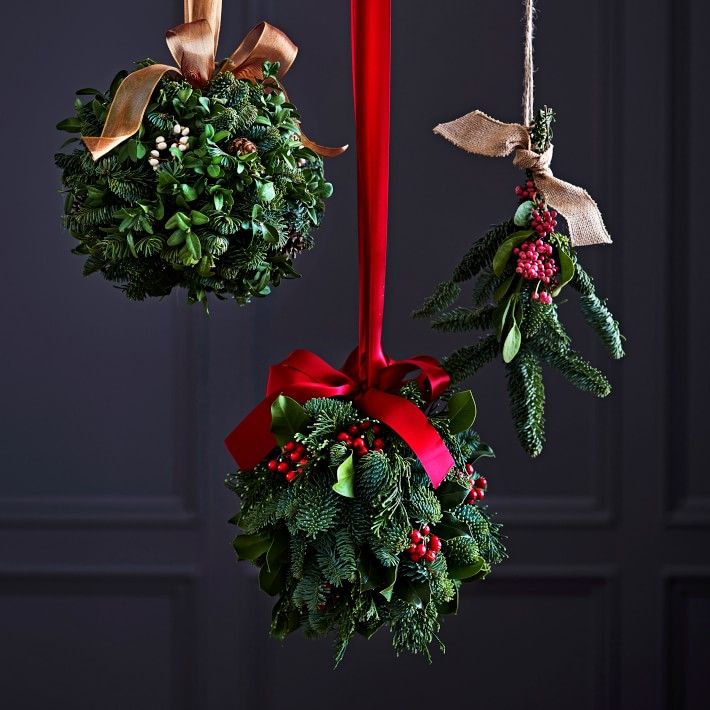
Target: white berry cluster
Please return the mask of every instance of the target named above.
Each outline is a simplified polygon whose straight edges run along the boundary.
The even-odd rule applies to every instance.
[[[187,151],[189,147],[189,137],[190,129],[179,124],[174,124],[173,131],[175,141],[171,143],[170,148],[174,147],[183,152]],[[161,152],[168,150],[168,144],[165,136],[158,136],[155,140],[155,149],[151,150],[148,162],[156,172],[162,159]]]

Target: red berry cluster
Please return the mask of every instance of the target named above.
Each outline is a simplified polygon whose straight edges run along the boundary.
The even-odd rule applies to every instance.
[[[527,180],[524,186],[515,186],[515,192],[516,196],[522,201],[529,200],[534,200],[536,196],[536,190],[534,182],[531,180]]]
[[[487,487],[487,479],[479,475],[479,477],[471,480],[471,484],[469,492],[465,502],[466,504],[473,505],[478,501],[484,499]],[[466,464],[466,473],[473,476],[475,472],[473,466],[470,464]]]
[[[288,441],[282,448],[281,454],[268,462],[267,467],[269,471],[276,472],[283,474],[288,482],[292,482],[298,475],[302,473],[305,467],[308,463],[307,453],[304,445],[295,441]]]
[[[558,213],[554,210],[548,210],[541,206],[539,209],[533,209],[531,213],[531,228],[537,232],[541,236],[545,236],[553,232],[557,224],[556,217]]]
[[[441,541],[436,535],[430,534],[430,530],[429,525],[425,524],[420,530],[413,529],[409,534],[409,538],[411,542],[408,551],[410,558],[413,562],[418,562],[423,558],[426,562],[431,563],[435,561],[438,553],[441,549]]]
[[[363,456],[369,452],[370,448],[377,451],[381,451],[385,447],[385,442],[381,436],[381,426],[368,420],[364,420],[359,424],[350,425],[346,431],[340,432],[337,436],[338,441],[345,443],[349,447],[358,455]],[[367,432],[370,432],[370,437],[371,443],[368,447]]]
[[[553,248],[551,244],[544,242],[541,238],[534,241],[525,241],[520,246],[513,249],[513,254],[517,256],[516,273],[521,275],[524,280],[540,280],[545,284],[549,284],[559,269],[553,255]],[[536,291],[533,295],[533,300],[537,300],[538,296]],[[547,302],[544,298],[539,298],[543,303]]]

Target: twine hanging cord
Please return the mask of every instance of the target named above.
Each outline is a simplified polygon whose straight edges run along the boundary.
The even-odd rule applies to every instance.
[[[604,223],[602,216],[595,201],[584,189],[555,177],[550,168],[553,152],[552,144],[541,154],[533,150],[530,132],[534,109],[534,67],[533,60],[534,16],[535,12],[533,0],[525,0],[524,78],[522,108],[523,112],[523,124],[502,123],[480,111],[474,111],[456,120],[436,126],[433,131],[468,152],[489,157],[503,157],[513,154],[516,167],[530,171],[537,187],[544,195],[547,204],[565,217],[569,230],[572,246],[582,246],[612,242]]]

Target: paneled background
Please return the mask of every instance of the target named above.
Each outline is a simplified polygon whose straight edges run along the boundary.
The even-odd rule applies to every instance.
[[[478,428],[499,454],[484,470],[491,483],[490,503],[507,527],[511,557],[485,584],[467,588],[460,615],[442,626],[448,653],[428,668],[420,659],[392,658],[385,633],[369,643],[355,641],[341,669],[332,673],[329,645],[295,638],[282,645],[266,637],[270,608],[249,568],[235,565],[227,522],[237,503],[221,483],[231,464],[221,439],[262,395],[268,366],[302,345],[337,363],[353,348],[356,331],[355,152],[327,163],[336,189],[315,249],[298,263],[304,278],[245,308],[215,303],[209,319],[178,295],[159,303],[132,304],[96,276],[85,280],[59,223],[58,175],[50,159],[61,139],[51,126],[70,112],[73,90],[80,85],[106,85],[118,68],[145,56],[166,59],[163,31],[182,20],[179,0],[114,4],[69,0],[52,5],[18,4],[9,11],[8,25],[30,30],[7,33],[0,49],[4,67],[4,256],[0,369],[0,697],[7,710],[244,709],[422,706],[451,701],[502,710],[521,708],[687,710],[706,708],[710,697],[710,485],[704,453],[708,438],[706,354],[704,121],[708,113],[706,33],[710,10],[701,0],[538,0],[536,99],[557,109],[555,173],[587,186],[600,204],[616,244],[586,249],[582,257],[625,325],[628,359],[610,364],[581,322],[573,322],[577,342],[608,372],[616,390],[610,400],[593,401],[549,374],[548,448],[533,462],[518,449],[510,422],[501,370],[471,381],[480,407]],[[391,209],[386,347],[394,356],[447,353],[460,342],[407,317],[477,235],[511,212],[518,175],[510,163],[468,156],[431,134],[431,127],[478,107],[505,121],[519,117],[521,47],[520,4],[517,0],[395,0]],[[225,3],[221,48],[226,51],[260,18],[280,26],[301,46],[301,54],[287,81],[310,136],[324,143],[352,142],[348,0],[235,0]]]

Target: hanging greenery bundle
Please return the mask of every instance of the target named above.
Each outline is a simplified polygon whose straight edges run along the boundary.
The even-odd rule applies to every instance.
[[[336,662],[340,662],[350,640],[358,633],[368,638],[384,625],[390,629],[395,652],[421,653],[430,660],[430,643],[438,640],[440,617],[456,611],[461,584],[482,579],[505,555],[499,525],[492,520],[483,504],[488,482],[473,468],[478,459],[493,454],[471,429],[477,411],[470,391],[452,393],[449,377],[434,358],[425,355],[395,361],[384,353],[381,342],[385,294],[390,115],[389,110],[391,0],[352,0],[353,77],[358,166],[359,295],[359,345],[339,370],[307,350],[297,350],[270,370],[265,399],[230,433],[226,443],[240,470],[226,482],[241,498],[241,511],[232,521],[243,530],[234,543],[239,558],[257,564],[261,589],[276,598],[272,619],[272,633],[281,639],[301,627],[308,636],[336,635]]]
[[[482,503],[489,482],[473,467],[478,458],[494,455],[470,427],[476,409],[470,392],[460,392],[429,407],[429,419],[444,440],[457,465],[436,490],[408,445],[390,428],[358,411],[350,401],[313,397],[302,406],[283,395],[272,404],[272,430],[279,446],[252,470],[242,471],[227,479],[227,485],[241,497],[241,511],[232,521],[244,530],[233,542],[239,558],[258,565],[260,588],[277,599],[272,616],[272,634],[280,639],[301,627],[310,638],[332,633],[336,638],[336,663],[341,660],[350,640],[358,633],[369,638],[383,625],[390,629],[395,652],[421,653],[430,660],[429,645],[438,638],[440,616],[457,612],[460,585],[482,579],[505,555],[499,528]],[[415,384],[404,386],[400,394],[421,408],[426,406]]]
[[[321,222],[325,201],[332,193],[332,185],[325,180],[321,156],[343,152],[315,145],[302,134],[298,114],[279,81],[295,58],[296,48],[282,32],[264,23],[254,28],[231,57],[216,65],[211,50],[196,58],[193,43],[196,35],[205,47],[216,48],[221,2],[208,3],[206,10],[195,0],[192,4],[211,18],[193,20],[168,32],[168,43],[180,69],[145,60],[133,73],[120,72],[106,93],[93,89],[79,90],[74,115],[58,124],[59,129],[81,135],[85,147],[56,155],[66,196],[64,223],[78,243],[73,253],[85,256],[84,274],[99,273],[122,288],[131,300],[165,296],[178,286],[186,289],[189,301],[206,303],[208,293],[244,304],[254,297],[263,297],[284,279],[297,278],[292,259],[313,244],[312,232]],[[80,139],[71,137],[65,146]]]
[[[542,371],[543,364],[556,368],[577,388],[603,398],[612,391],[608,379],[572,347],[571,339],[559,318],[556,300],[567,286],[580,293],[580,307],[588,323],[597,332],[613,359],[622,358],[624,353],[619,326],[604,302],[596,294],[593,280],[583,268],[569,238],[558,225],[560,215],[546,204],[544,193],[537,188],[534,172],[528,171],[526,184],[515,188],[519,203],[513,218],[493,228],[471,247],[456,267],[450,280],[440,284],[433,295],[413,315],[418,318],[435,316],[432,323],[434,329],[445,332],[485,331],[475,344],[460,348],[443,361],[454,382],[461,382],[500,355],[505,363],[512,415],[521,445],[530,455],[536,456],[542,451],[545,439],[545,392]],[[550,149],[554,114],[547,108],[539,111],[531,129],[532,151],[541,155]],[[458,307],[448,310],[461,294],[461,283],[474,279],[471,307]]]

